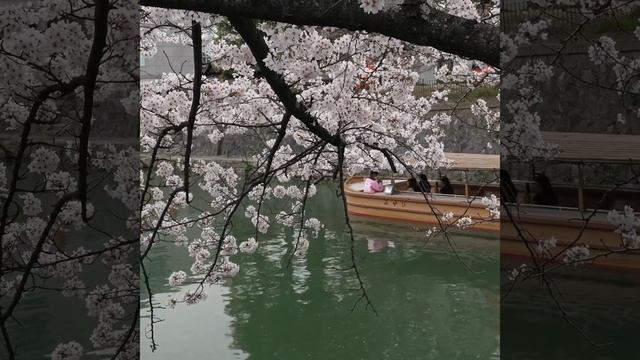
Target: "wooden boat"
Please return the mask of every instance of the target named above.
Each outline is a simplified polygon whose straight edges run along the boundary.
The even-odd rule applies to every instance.
[[[505,257],[520,258],[520,262],[532,262],[532,256],[536,256],[538,262],[548,262],[551,256],[559,264],[563,262],[567,247],[584,245],[589,247],[591,253],[590,260],[581,264],[625,270],[640,270],[640,250],[624,249],[621,235],[614,232],[616,226],[608,220],[607,215],[610,209],[614,208],[620,211],[624,205],[630,205],[636,210],[640,209],[640,189],[637,185],[624,187],[611,191],[611,187],[589,186],[582,177],[582,168],[586,163],[603,164],[637,164],[640,160],[640,136],[545,132],[542,137],[549,142],[559,144],[559,154],[551,160],[534,159],[530,163],[533,174],[536,163],[553,164],[574,164],[578,167],[581,179],[578,184],[553,184],[559,199],[559,206],[543,206],[524,204],[525,200],[520,195],[517,203],[504,204],[509,208],[510,218],[504,209],[501,212],[501,254]],[[538,241],[542,241],[555,238],[558,244],[547,252],[537,250]],[[522,196],[526,191],[527,181],[513,181]]]
[[[500,220],[492,219],[489,211],[481,201],[482,196],[499,195],[499,189],[497,184],[483,185],[464,183],[453,183],[455,195],[431,193],[425,195],[419,192],[410,191],[405,180],[395,182],[396,193],[392,194],[382,193],[366,193],[362,191],[365,178],[361,176],[349,177],[345,183],[345,193],[349,215],[423,224],[439,225],[438,216],[442,220],[442,215],[449,212],[453,213],[453,222],[462,217],[471,217],[473,225],[466,229],[495,233],[500,231]],[[447,158],[454,161],[454,165],[449,169],[462,171],[483,170],[496,170],[499,165],[499,155],[469,154],[446,154]],[[391,179],[382,181],[387,185],[391,184]]]
[[[592,211],[583,212],[576,208],[549,207],[532,205],[522,205],[508,204],[516,224],[503,214],[501,218],[501,254],[505,255],[531,259],[532,254],[544,262],[546,258],[557,255],[557,261],[562,262],[564,255],[558,253],[569,246],[578,246],[585,245],[589,247],[591,253],[590,257],[596,257],[593,261],[589,261],[584,264],[591,265],[640,270],[640,251],[636,250],[617,252],[623,249],[621,236],[614,232],[615,226],[606,219],[608,211],[600,210],[595,211],[592,217]],[[538,241],[544,241],[553,238],[557,240],[556,246],[547,253],[537,250]],[[520,231],[523,235],[518,234],[517,226]],[[526,243],[522,240],[522,235],[526,239]]]

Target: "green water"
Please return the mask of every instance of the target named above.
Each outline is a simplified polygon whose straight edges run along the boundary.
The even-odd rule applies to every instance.
[[[287,255],[293,236],[290,230],[274,227],[260,239],[257,253],[237,255],[234,261],[242,265],[240,273],[222,286],[206,288],[209,296],[205,302],[195,305],[178,304],[175,309],[159,309],[155,315],[165,321],[155,324],[155,339],[159,346],[152,354],[148,337],[149,316],[146,295],[142,299],[142,320],[141,358],[147,359],[352,359],[499,359],[499,261],[497,241],[472,235],[454,237],[459,254],[470,270],[457,259],[442,238],[426,243],[421,232],[412,226],[362,221],[354,221],[355,246],[363,279],[377,313],[364,309],[362,302],[352,310],[359,296],[353,271],[343,269],[349,266],[349,241],[344,232],[344,218],[333,188],[324,185],[310,202],[310,215],[320,218],[326,226],[320,238],[312,241],[306,259],[294,261],[287,267]],[[166,284],[168,275],[175,270],[188,270],[192,264],[185,250],[166,243],[152,251],[150,262],[155,303],[164,305],[173,292]],[[249,223],[240,219],[234,226],[235,236],[245,238],[254,232]]]
[[[640,327],[640,289],[637,282],[629,281],[628,274],[611,272],[606,280],[585,279],[580,276],[589,270],[576,268],[569,277],[565,274],[552,276],[554,293],[566,315],[567,321],[546,288],[535,281],[522,284],[508,295],[501,303],[502,358],[507,359],[526,359],[531,360],[564,359],[623,360],[640,358],[637,340]],[[510,283],[505,279],[503,290]]]
[[[13,345],[17,348],[16,359],[47,359],[58,344],[73,341],[80,343],[86,349],[82,359],[104,359],[114,352],[114,348],[94,349],[90,342],[89,338],[97,323],[97,319],[88,315],[84,298],[62,296],[59,290],[63,283],[60,278],[46,279],[35,277],[34,284],[44,287],[36,290],[30,290],[25,293],[15,310],[13,320],[8,321],[8,330]],[[90,250],[101,250],[108,239],[107,234],[114,237],[121,236],[125,239],[134,239],[138,236],[126,227],[126,217],[130,212],[119,201],[112,198],[103,191],[101,187],[96,186],[96,190],[90,193],[90,198],[96,210],[91,222],[92,228],[84,226],[77,230],[70,230],[62,235],[66,250],[75,249],[80,246]],[[108,283],[109,271],[100,260],[90,264],[83,264],[79,277],[84,283],[89,292],[99,285]],[[123,305],[126,315],[131,316],[135,311],[135,302]],[[42,195],[43,203],[42,207],[45,212],[50,211],[51,200]],[[0,359],[6,359],[4,344],[0,350]],[[0,298],[0,303],[5,306],[12,298]],[[135,247],[131,255],[131,263],[134,263]],[[113,185],[108,178],[103,180],[105,184]],[[130,319],[122,319],[122,324],[128,324]],[[96,178],[102,175],[97,173]]]
[[[143,289],[141,359],[210,359],[214,360],[257,359],[354,359],[527,359],[610,360],[638,358],[637,337],[640,326],[640,296],[637,284],[610,281],[622,276],[613,274],[607,282],[561,277],[554,278],[568,316],[593,342],[610,345],[598,347],[592,345],[565,321],[544,290],[534,281],[516,289],[499,305],[498,245],[496,240],[475,235],[458,235],[453,238],[463,261],[471,267],[471,272],[454,255],[442,238],[427,243],[415,226],[357,220],[353,222],[356,238],[355,246],[364,282],[378,314],[364,309],[361,304],[351,311],[358,297],[357,283],[352,271],[342,270],[349,265],[349,240],[345,237],[342,210],[331,186],[323,186],[309,204],[310,216],[321,218],[326,227],[320,238],[312,241],[307,258],[287,266],[287,256],[293,236],[290,230],[275,227],[261,237],[259,250],[252,255],[240,254],[234,258],[242,267],[238,276],[221,286],[207,287],[209,297],[205,302],[189,307],[181,303],[174,309],[159,309],[155,315],[163,321],[154,326],[158,351],[151,353],[149,340],[147,296]],[[87,317],[83,300],[43,291],[26,296],[17,309],[16,317],[20,324],[11,323],[10,331],[19,350],[18,359],[45,359],[58,342],[77,340],[87,349],[86,359],[102,359],[114,349],[93,349],[88,341],[95,319]],[[163,306],[176,289],[167,288],[167,278],[172,271],[190,269],[191,263],[185,249],[161,242],[153,251],[149,265],[156,304]],[[239,218],[234,224],[234,233],[241,240],[254,233],[247,219]],[[82,231],[69,236],[70,241],[83,241],[87,245],[101,243],[94,233]],[[87,268],[85,279],[90,285],[103,280],[106,274],[93,268]],[[110,223],[105,218],[96,221],[104,226]],[[196,206],[201,207],[206,201],[197,198]],[[196,215],[196,210],[188,210],[185,215]]]

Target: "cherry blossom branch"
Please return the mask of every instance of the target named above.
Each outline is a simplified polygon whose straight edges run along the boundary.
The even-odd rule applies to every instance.
[[[111,360],[117,360],[120,354],[124,352],[126,346],[130,339],[131,339],[136,335],[137,331],[138,324],[140,312],[140,306],[138,302],[138,306],[135,307],[135,311],[132,316],[132,320],[131,325],[127,331],[125,336],[122,340],[119,346],[116,351],[111,358]]]
[[[348,213],[348,209],[345,190],[344,188],[345,178],[343,170],[344,164],[344,147],[342,146],[338,148],[338,161],[337,165],[340,194],[345,220],[345,225],[347,226],[350,242],[350,256],[351,264],[350,268],[354,271],[359,287],[360,295],[352,308],[352,312],[361,300],[365,300],[365,310],[369,308],[377,315],[377,312],[369,296],[358,266],[355,251],[355,241],[353,228],[352,228]]]
[[[78,187],[81,204],[81,215],[83,220],[87,222],[87,188],[88,166],[88,146],[93,116],[95,87],[104,50],[108,31],[108,21],[110,6],[108,0],[95,0],[94,17],[93,41],[87,62],[83,86],[84,92],[83,115],[81,121],[81,127],[79,139],[79,149],[78,166],[79,170]]]
[[[372,14],[365,13],[359,6],[358,1],[344,1],[337,3],[333,0],[265,0],[257,2],[250,0],[142,0],[141,5],[170,9],[179,9],[218,14],[229,17],[241,17],[303,25],[337,27],[355,31],[364,31],[382,34],[419,45],[432,47],[445,52],[467,58],[479,60],[496,68],[500,68],[500,59],[499,30],[497,26],[455,16],[429,6],[423,1],[416,0],[406,1],[397,8]]]
[[[192,33],[194,68],[193,90],[192,101],[187,124],[187,138],[186,143],[183,181],[187,204],[190,202],[189,195],[189,178],[191,166],[190,164],[193,138],[193,131],[200,102],[202,81],[202,32],[200,23],[194,21],[192,24]]]
[[[13,201],[17,188],[17,184],[21,177],[20,172],[23,160],[28,147],[29,137],[32,125],[36,121],[41,105],[53,94],[58,93],[65,95],[71,93],[84,82],[84,77],[77,77],[66,83],[59,83],[47,87],[37,94],[30,109],[28,117],[24,123],[19,146],[14,158],[14,164],[11,179],[8,190],[7,196],[4,200],[2,211],[0,218],[0,236],[4,236],[9,219],[9,211]],[[4,258],[2,245],[0,248],[0,266]]]
[[[442,211],[433,206],[427,193],[420,189],[420,192],[424,198],[430,212],[436,215],[435,217],[437,221],[437,227],[444,236],[449,247],[458,261],[470,272],[474,274],[480,274],[481,272],[472,269],[469,264],[464,261],[458,252],[455,246],[455,242],[450,238],[448,229],[449,225],[443,222],[442,218]],[[405,169],[409,172],[411,176],[417,177],[417,175],[413,169],[409,166],[398,156],[392,153],[396,160],[402,164]],[[467,212],[471,207],[471,203],[475,198],[469,202],[469,204],[461,216],[461,217],[465,216]]]
[[[228,18],[234,28],[241,36],[250,49],[257,63],[256,67],[265,78],[284,106],[290,113],[305,124],[309,130],[321,139],[330,144],[337,146],[343,143],[339,135],[334,135],[318,124],[317,119],[310,115],[306,106],[297,100],[295,95],[285,81],[282,75],[279,74],[267,67],[264,62],[269,53],[269,49],[261,33],[254,24],[253,20],[244,18],[232,17]]]
[[[105,186],[103,194],[121,201],[118,205],[126,205],[127,190],[126,185],[113,192],[112,184],[130,185],[128,163],[120,161],[116,165],[112,162],[120,152],[114,148],[103,146],[104,138],[90,143],[94,130],[92,126],[96,109],[113,99],[114,91],[119,96],[134,87],[124,88],[118,84],[132,85],[137,77],[130,68],[138,57],[127,58],[126,49],[130,49],[138,33],[122,34],[124,22],[132,20],[129,16],[136,13],[128,2],[116,0],[94,2],[62,1],[48,11],[36,3],[19,5],[21,10],[2,7],[3,17],[10,17],[12,25],[1,28],[0,63],[8,76],[1,90],[3,120],[7,120],[6,129],[20,128],[17,145],[8,133],[6,148],[12,158],[8,173],[1,181],[9,186],[0,188],[3,201],[0,217],[2,293],[2,330],[9,359],[18,356],[12,346],[6,326],[13,321],[22,326],[13,315],[29,293],[60,292],[62,296],[77,296],[87,301],[87,315],[75,310],[73,315],[87,316],[86,321],[112,306],[124,311],[105,322],[101,316],[92,337],[114,348],[121,347],[127,355],[131,352],[137,325],[133,324],[129,336],[121,342],[120,335],[105,337],[95,331],[109,329],[134,313],[121,307],[137,296],[137,280],[129,271],[125,255],[138,240],[114,235],[88,222],[92,215],[103,211],[112,220],[133,225],[136,216],[116,215],[109,209],[95,208],[86,199],[99,186]],[[52,349],[33,348],[29,351],[42,351],[41,355],[81,357],[84,350],[78,342],[72,341]],[[98,284],[94,291],[84,284],[82,271],[91,271],[85,265],[109,270],[109,280]],[[65,243],[66,234],[76,235],[80,228],[89,231],[91,252],[78,243]],[[62,286],[44,286],[41,282],[48,279],[65,281]],[[92,165],[99,170],[100,175],[89,178]],[[125,76],[108,79],[114,72]],[[69,158],[61,162],[60,153]],[[101,257],[105,267],[95,261]],[[75,176],[69,172],[68,168],[74,168]],[[79,134],[74,128],[79,123]],[[30,154],[31,162],[25,160]]]
[[[9,304],[6,309],[0,312],[0,326],[4,327],[7,320],[12,316],[13,312],[18,305],[24,292],[32,270],[39,258],[44,245],[56,220],[58,215],[69,201],[79,198],[79,194],[77,193],[71,193],[64,196],[56,202],[46,225],[39,237],[38,241],[35,245],[28,262],[25,266],[21,277],[12,300]],[[14,350],[8,347],[9,359],[14,359],[15,355]],[[9,345],[10,343],[6,337],[6,344]]]

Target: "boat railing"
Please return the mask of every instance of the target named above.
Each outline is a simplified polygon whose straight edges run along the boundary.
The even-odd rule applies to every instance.
[[[454,200],[458,201],[462,200],[465,202],[472,203],[481,201],[482,196],[478,196],[476,197],[472,196],[468,197],[463,194],[450,194],[434,193],[428,192],[430,193],[425,193],[429,199],[437,198],[435,199]],[[415,197],[420,199],[424,194],[420,192],[403,190],[393,194],[396,195],[402,195]]]
[[[583,190],[598,190],[607,191],[611,189],[611,185],[593,184],[589,184],[585,183],[583,186]],[[554,188],[563,188],[576,189],[581,185],[578,183],[562,182],[558,182],[554,181],[553,184]],[[524,189],[527,183],[531,185],[535,184],[535,180],[523,179],[515,179],[511,181],[516,185],[516,187]],[[640,190],[636,184],[629,184],[625,185],[617,186],[617,190],[621,191],[636,192],[640,192]]]
[[[494,183],[488,184],[467,184],[465,191],[465,194],[445,194],[437,192],[430,192],[426,194],[429,196],[435,196],[446,199],[452,199],[459,200],[463,199],[472,202],[476,201],[485,196],[495,195],[499,197],[499,192],[487,191],[477,194],[469,190],[472,188],[491,188],[491,186],[497,186],[500,184]],[[401,195],[415,196],[423,194],[419,192],[406,189],[406,179],[381,179],[385,190],[381,193],[388,196]],[[349,186],[352,191],[362,192],[364,188],[364,182],[357,182],[355,183],[351,183]],[[436,180],[430,179],[430,181],[438,181]],[[454,186],[461,184],[453,184]]]
[[[586,214],[590,214],[595,212],[596,215],[602,215],[606,216],[611,210],[607,209],[597,209],[589,208],[581,209],[577,207],[561,206],[540,205],[534,204],[525,204],[519,203],[507,202],[506,205],[512,207],[520,209],[527,209],[542,210],[560,212],[570,212]],[[640,215],[640,212],[634,212],[639,215]]]

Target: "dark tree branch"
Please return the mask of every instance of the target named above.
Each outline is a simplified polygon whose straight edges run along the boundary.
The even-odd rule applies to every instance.
[[[390,151],[389,150],[384,148],[380,148],[377,144],[365,144],[366,146],[370,148],[381,152],[385,157],[393,173],[397,173],[397,170],[392,156]]]
[[[339,180],[339,188],[340,192],[339,195],[341,199],[345,218],[345,223],[349,237],[350,243],[350,250],[349,252],[351,264],[350,268],[353,270],[359,285],[359,290],[360,294],[352,308],[351,311],[355,310],[360,301],[365,300],[365,309],[371,309],[377,316],[377,312],[370,298],[357,263],[354,232],[351,224],[348,212],[348,206],[346,197],[344,184],[346,179],[344,175],[344,161],[345,157],[344,155],[345,149],[343,145],[338,148],[338,161],[337,165]]]
[[[0,325],[4,326],[5,322],[12,316],[13,312],[18,305],[23,295],[32,270],[36,263],[49,236],[50,232],[56,221],[59,214],[67,203],[79,197],[79,193],[72,193],[64,196],[54,204],[52,212],[44,229],[40,234],[39,240],[35,245],[28,262],[24,268],[23,274],[18,283],[16,288],[14,297],[8,306],[0,314]]]
[[[283,115],[282,124],[278,131],[278,135],[272,148],[267,159],[267,163],[266,164],[264,177],[263,182],[267,183],[268,176],[271,169],[272,163],[276,153],[279,149],[282,142],[287,133],[287,127],[291,117],[291,113],[287,112]]]
[[[433,47],[442,51],[463,57],[478,60],[497,68],[500,67],[499,55],[500,51],[498,26],[491,25],[455,16],[433,8],[427,14],[423,14],[419,7],[425,1],[415,0],[407,0],[396,9],[392,9],[373,14],[367,14],[361,9],[357,0],[336,1],[332,0],[177,0],[141,0],[141,5],[163,8],[188,10],[218,14],[230,17],[241,17],[289,23],[297,25],[323,26],[343,28],[353,31],[364,31],[382,34],[419,45]]]
[[[343,141],[338,134],[332,134],[318,123],[317,119],[310,114],[306,106],[297,100],[295,95],[285,81],[283,76],[270,69],[265,65],[264,60],[269,53],[269,49],[264,39],[263,35],[256,27],[253,20],[245,18],[229,17],[229,20],[234,28],[241,36],[250,49],[256,61],[256,67],[262,74],[289,113],[304,123],[307,129],[326,142],[335,146],[341,146]]]
[[[84,77],[77,77],[72,79],[69,83],[59,83],[47,87],[38,93],[31,107],[27,118],[23,125],[23,130],[20,139],[20,143],[14,161],[14,165],[11,174],[10,182],[7,195],[3,201],[2,212],[0,216],[0,239],[5,235],[6,227],[9,222],[9,211],[18,187],[18,182],[20,179],[20,172],[27,149],[32,125],[36,122],[40,108],[53,94],[58,93],[62,95],[66,95],[72,92],[84,82]],[[0,265],[2,264],[3,256],[3,249],[0,245]]]
[[[194,21],[192,25],[192,34],[191,34],[193,45],[194,65],[193,96],[187,124],[187,133],[184,168],[184,186],[186,198],[186,202],[190,204],[189,195],[189,185],[190,163],[191,153],[192,149],[193,131],[195,125],[196,117],[200,103],[202,79],[202,35],[201,24]]]
[[[94,37],[87,64],[86,73],[84,79],[84,98],[82,124],[79,142],[79,155],[78,159],[79,173],[78,186],[81,203],[81,212],[83,221],[87,221],[87,188],[88,166],[88,146],[94,107],[94,98],[95,87],[101,61],[106,43],[106,39],[108,31],[108,23],[109,5],[108,0],[97,0],[95,4]]]

